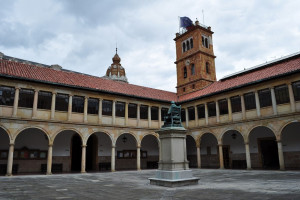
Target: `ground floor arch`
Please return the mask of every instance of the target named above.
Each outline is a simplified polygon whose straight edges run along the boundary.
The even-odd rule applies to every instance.
[[[147,134],[149,135],[144,136],[141,142],[140,159],[141,165],[141,169],[156,169],[158,168],[159,156],[159,143],[157,137],[151,134]]]
[[[119,136],[116,141],[116,161],[115,159],[116,170],[128,170],[139,169],[140,166],[138,166],[137,159],[137,142],[135,138],[132,134],[126,133],[124,133]]]
[[[97,132],[90,136],[94,136],[93,135],[96,137],[98,143],[97,144],[97,152],[94,158],[96,161],[96,170],[103,172],[106,171],[110,171],[112,170],[112,156],[112,141],[109,135],[103,132]],[[115,157],[113,158],[114,160],[115,158]]]
[[[7,131],[0,127],[0,175],[5,175],[7,172],[7,165],[9,150],[9,146],[10,140]],[[16,173],[16,170],[13,170],[13,173]],[[16,168],[16,164],[15,167],[13,168]]]
[[[194,138],[190,135],[187,135],[186,138],[186,145],[187,159],[189,162],[189,168],[197,168],[197,151],[196,142]]]
[[[219,162],[218,143],[217,138],[211,133],[205,133],[205,134],[201,136],[200,141],[201,163],[201,168],[219,168],[220,166]]]

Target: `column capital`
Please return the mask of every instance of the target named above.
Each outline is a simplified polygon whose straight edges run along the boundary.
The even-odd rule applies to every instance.
[[[116,145],[113,145],[110,147],[115,148],[116,148]]]
[[[281,143],[282,142],[281,139],[276,139],[277,143]]]
[[[246,145],[249,145],[249,142],[248,141],[243,143]]]
[[[200,144],[196,144],[196,148],[200,148]]]
[[[140,148],[141,148],[141,145],[138,145],[135,147]]]
[[[86,99],[90,98],[88,96],[84,96],[85,100]]]
[[[53,144],[48,144],[48,147],[53,147]]]
[[[9,146],[14,146],[16,144],[13,143],[9,143]]]
[[[57,92],[56,91],[52,91],[52,95],[55,94],[56,96]]]
[[[82,147],[87,147],[86,143],[85,145],[82,145]]]
[[[218,142],[218,145],[219,147],[224,145],[223,144],[222,142]]]
[[[34,92],[39,92],[39,89],[34,89]]]
[[[75,95],[71,94],[67,94],[70,96],[68,97],[73,97]]]

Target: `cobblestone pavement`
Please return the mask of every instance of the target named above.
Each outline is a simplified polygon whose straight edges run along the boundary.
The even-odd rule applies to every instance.
[[[65,174],[53,175],[49,176],[43,175],[30,175],[6,177],[1,175],[0,179],[0,200],[20,199],[25,200],[34,199],[38,200],[51,199],[127,199],[220,199],[236,199],[240,200],[249,199],[291,199],[300,200],[300,171],[263,171],[253,170],[249,171],[243,170],[223,170],[193,169],[194,176],[200,178],[199,184],[194,186],[188,186],[177,188],[168,188],[150,185],[148,178],[154,176],[155,170],[133,171],[126,171],[110,173]]]

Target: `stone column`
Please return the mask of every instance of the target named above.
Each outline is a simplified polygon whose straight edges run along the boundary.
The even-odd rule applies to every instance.
[[[241,97],[241,101],[242,113],[243,120],[247,119],[246,118],[246,112],[245,105],[244,96],[243,95],[239,96]]]
[[[128,104],[130,103],[126,102],[125,103],[125,126],[128,126]]]
[[[290,82],[288,85],[288,87],[289,95],[291,107],[291,111],[294,112],[296,111],[296,105],[294,96],[292,86]]]
[[[99,103],[98,114],[98,123],[101,124],[102,124],[102,99],[99,99]]]
[[[114,172],[115,172],[115,147],[116,146],[112,145],[111,160],[111,171]]]
[[[218,101],[216,101],[216,120],[218,124],[220,121],[220,117],[219,106]]]
[[[37,112],[38,97],[38,93],[39,91],[38,90],[34,90],[34,94],[33,107],[32,114],[32,118],[36,118]]]
[[[245,147],[246,157],[247,169],[250,170],[251,168],[251,159],[250,154],[249,143],[247,142],[245,142]]]
[[[13,159],[14,147],[14,143],[10,143],[9,146],[8,160],[7,165],[7,172],[6,176],[12,176]]]
[[[162,124],[161,111],[162,107],[160,106],[159,105],[158,119],[159,128],[161,128]]]
[[[114,125],[115,124],[116,112],[116,102],[114,99],[112,107],[112,124]]]
[[[260,117],[261,116],[260,109],[260,104],[259,100],[258,91],[255,91],[255,100],[256,106],[257,116]]]
[[[137,127],[140,127],[140,105],[142,104],[137,104]]]
[[[207,126],[208,124],[208,110],[207,103],[205,103],[205,120]]]
[[[82,153],[81,168],[81,173],[86,173],[86,146],[88,145],[82,145]]]
[[[201,168],[201,154],[200,149],[200,145],[201,144],[197,145],[197,167],[200,168]]]
[[[150,129],[151,125],[151,107],[149,104],[148,109],[148,126]]]
[[[68,110],[68,121],[71,121],[72,115],[72,95],[69,95],[69,99]]]
[[[186,124],[186,128],[190,127],[189,126],[189,121],[188,112],[188,108],[185,108],[185,112]]]
[[[219,157],[220,165],[220,169],[224,169],[224,165],[223,152],[222,143],[218,143],[219,151]]]
[[[13,112],[12,117],[17,117],[18,104],[19,98],[19,94],[20,88],[18,87],[16,87],[15,90],[14,103],[13,108]]]
[[[228,120],[231,121],[233,120],[232,115],[232,107],[230,98],[227,98],[228,108]]]
[[[199,123],[198,122],[198,113],[197,106],[194,106],[195,112],[195,121],[197,127]]]
[[[141,158],[140,153],[140,146],[137,146],[137,170],[141,170],[141,166],[140,163],[141,165],[140,156]]]
[[[279,162],[280,170],[285,170],[284,157],[283,153],[281,140],[277,140],[278,152]]]
[[[274,87],[271,87],[271,97],[272,101],[273,113],[275,115],[277,115],[277,106],[275,94]]]
[[[50,119],[53,120],[54,120],[55,115],[55,111],[56,97],[56,93],[54,92],[52,92],[52,96],[51,107],[51,115]]]
[[[88,119],[87,117],[88,107],[88,97],[85,97],[84,102],[84,123],[87,123]]]
[[[47,175],[51,175],[52,173],[52,154],[53,144],[51,144],[48,146],[48,150],[47,165]]]

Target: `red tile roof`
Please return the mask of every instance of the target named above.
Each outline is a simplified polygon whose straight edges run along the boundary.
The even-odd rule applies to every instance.
[[[83,74],[70,71],[61,71],[55,70],[49,67],[43,66],[37,66],[29,63],[23,63],[17,62],[13,60],[11,61],[2,59],[0,62],[0,76],[9,76],[19,78],[23,78],[36,81],[41,81],[51,83],[60,84],[68,86],[72,86],[84,88],[95,89],[100,91],[104,91],[112,93],[116,93],[121,94],[138,97],[163,101],[176,101],[177,99],[176,93],[161,90],[119,82],[98,77]]]

